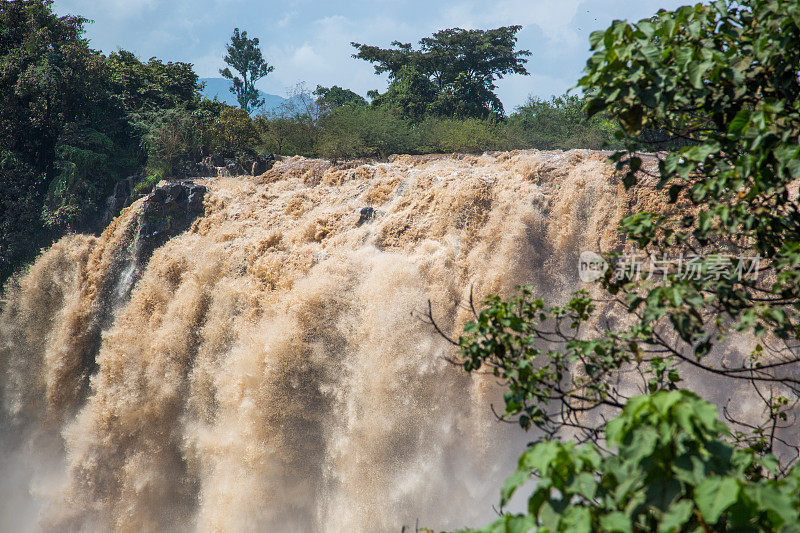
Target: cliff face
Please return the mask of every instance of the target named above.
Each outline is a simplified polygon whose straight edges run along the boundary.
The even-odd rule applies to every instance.
[[[324,161],[290,158],[258,177],[197,180],[194,191],[173,202],[180,214],[155,211],[156,199],[141,199],[123,211],[99,237],[76,235],[62,239],[8,285],[0,318],[0,353],[3,457],[0,514],[9,526],[37,522],[47,529],[354,531],[397,530],[416,521],[435,528],[461,526],[490,518],[498,487],[530,436],[496,423],[489,406],[501,404],[493,379],[468,376],[445,360],[453,350],[423,319],[429,300],[441,326],[455,337],[468,316],[465,308],[471,288],[478,299],[489,293],[507,294],[517,284],[534,284],[540,295],[557,302],[579,287],[577,261],[580,251],[619,248],[615,226],[632,205],[650,200],[626,193],[601,153],[528,151],[476,156],[398,156],[391,163],[332,166]],[[146,247],[139,241],[157,225],[162,233]]]

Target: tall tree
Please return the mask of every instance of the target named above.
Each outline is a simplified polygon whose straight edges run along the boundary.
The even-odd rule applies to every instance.
[[[521,30],[522,26],[509,26],[486,30],[467,30],[456,28],[443,30],[420,40],[418,49],[414,49],[410,43],[392,42],[393,48],[386,49],[358,43],[351,43],[358,51],[353,57],[374,63],[376,74],[389,73],[390,87],[382,103],[390,103],[396,100],[415,103],[414,109],[418,111],[420,101],[424,102],[427,112],[444,116],[467,117],[484,117],[503,114],[503,106],[494,92],[496,88],[495,81],[509,74],[528,75],[525,64],[531,53],[527,50],[515,50],[517,39],[516,34]],[[430,83],[420,83],[420,77],[427,79]]]
[[[189,63],[165,63],[152,58],[145,64],[128,52],[122,51],[106,56],[92,49],[83,35],[85,19],[79,16],[59,16],[54,14],[50,0],[15,0],[0,2],[0,103],[0,283],[44,246],[67,231],[89,231],[97,229],[105,204],[104,200],[119,178],[131,174],[142,161],[139,136],[133,124],[144,111],[159,111],[169,108],[196,105],[199,99],[197,77]]]
[[[133,112],[160,110],[186,105],[195,107],[199,104],[201,85],[191,63],[177,62],[164,62],[154,57],[145,62],[141,61],[132,52],[120,50],[110,54],[107,59],[108,75],[112,91],[118,97],[126,111]]]
[[[227,64],[240,74],[241,78],[234,75],[228,67],[219,70],[223,77],[232,81],[233,85],[229,90],[237,96],[238,102],[241,108],[248,112],[263,105],[265,100],[260,98],[254,83],[275,69],[269,65],[263,57],[259,45],[259,38],[248,39],[246,31],[240,32],[239,28],[235,28],[231,37],[231,41],[227,46],[227,54],[224,59]]]

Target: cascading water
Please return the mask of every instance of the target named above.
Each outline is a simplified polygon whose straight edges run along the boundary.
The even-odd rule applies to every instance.
[[[0,521],[1,530],[234,531],[396,531],[415,522],[438,529],[480,524],[493,517],[498,488],[530,436],[495,420],[489,404],[502,405],[495,379],[468,375],[446,361],[453,349],[422,319],[429,299],[440,326],[456,337],[469,313],[465,308],[471,288],[478,299],[489,293],[508,294],[516,284],[533,284],[542,296],[557,302],[579,286],[576,264],[580,251],[618,248],[617,223],[636,199],[625,193],[602,154],[582,151],[564,153],[527,151],[473,156],[398,156],[391,163],[335,165],[301,158],[285,159],[261,177],[206,180],[205,212],[187,231],[159,246],[136,276],[136,237],[145,200],[128,207],[100,237],[73,235],[60,240],[6,286],[0,321],[1,400]]]

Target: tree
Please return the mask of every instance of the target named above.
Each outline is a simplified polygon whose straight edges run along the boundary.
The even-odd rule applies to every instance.
[[[164,62],[156,58],[150,58],[146,63],[138,59],[132,52],[120,50],[109,55],[107,59],[108,75],[113,93],[120,99],[125,110],[129,112],[143,112],[168,109],[180,106],[196,107],[199,103],[201,86],[191,64],[182,62]]]
[[[109,101],[102,85],[103,60],[100,54],[90,49],[82,36],[85,19],[77,16],[55,16],[48,1],[10,1],[0,3],[0,62],[4,65],[0,74],[0,284],[22,262],[28,260],[48,241],[49,233],[41,217],[42,208],[52,178],[58,171],[57,159],[58,145],[68,123],[90,118],[88,102],[100,107]]]
[[[530,96],[524,105],[517,107],[515,112],[509,116],[509,127],[518,133],[527,145],[533,148],[546,150],[559,149],[569,149],[574,147],[598,149],[613,145],[617,147],[623,146],[613,138],[613,134],[619,127],[609,114],[599,114],[589,118],[584,111],[586,98],[567,93],[546,100]]]
[[[723,532],[732,531],[774,532],[795,530],[800,519],[800,467],[796,467],[776,480],[777,462],[773,456],[758,457],[752,450],[740,450],[731,445],[729,428],[717,418],[716,406],[687,391],[662,392],[632,398],[617,417],[606,424],[606,446],[613,451],[608,453],[593,443],[579,445],[552,440],[535,443],[519,458],[517,471],[505,482],[500,505],[505,506],[520,486],[533,477],[537,482],[528,499],[527,512],[503,515],[481,531],[486,533],[505,532],[587,532],[594,531],[621,532],[648,531],[671,532],[707,531]]]
[[[335,85],[329,88],[318,85],[313,94],[317,97],[316,101],[319,106],[327,110],[332,110],[347,105],[362,106],[366,106],[367,102],[363,97],[352,91]]]
[[[800,400],[800,210],[796,198],[800,166],[800,84],[796,75],[800,59],[800,8],[794,2],[759,0],[746,6],[722,1],[664,12],[635,24],[619,21],[591,38],[593,53],[580,84],[589,92],[588,113],[607,111],[619,117],[629,144],[636,146],[638,133],[653,123],[692,142],[660,157],[656,184],[668,206],[659,212],[636,212],[625,218],[620,229],[629,244],[627,250],[607,255],[608,265],[599,281],[609,298],[596,301],[581,291],[565,307],[549,307],[528,289],[510,301],[491,297],[460,340],[464,365],[470,372],[487,365],[510,384],[506,415],[519,416],[524,427],[535,425],[554,435],[566,425],[579,428],[584,439],[598,439],[601,430],[589,413],[603,414],[622,407],[628,395],[615,384],[624,375],[629,386],[635,376],[645,391],[680,388],[681,374],[689,369],[737,385],[750,385],[753,398],[764,405],[761,420],[743,420],[725,405],[725,412],[743,446],[774,452],[787,465],[796,460],[798,448],[787,434]],[[634,252],[644,261],[674,258],[675,266],[644,280],[623,264]],[[635,187],[643,173],[641,157],[633,150],[615,154],[626,187]],[[598,315],[629,315],[630,327],[604,328],[587,337]],[[692,275],[676,266],[678,258],[692,260]]]
[[[193,108],[199,101],[197,76],[188,63],[164,63],[153,58],[144,64],[129,52],[121,51],[106,56],[91,48],[83,35],[86,19],[78,16],[56,16],[49,0],[17,0],[0,2],[0,113],[0,285],[17,268],[66,231],[98,231],[107,197],[118,179],[131,175],[143,162],[146,155],[141,152],[139,130],[133,126],[145,112],[152,113],[175,107]]]
[[[353,57],[374,63],[376,74],[389,73],[391,94],[395,84],[405,84],[402,88],[398,87],[394,90],[408,100],[423,102],[430,112],[444,116],[485,118],[494,115],[503,115],[503,106],[495,94],[495,80],[509,74],[528,75],[525,65],[530,52],[526,50],[515,51],[517,36],[521,26],[509,26],[486,30],[466,30],[458,28],[442,30],[419,41],[420,49],[413,49],[410,43],[392,42],[393,48],[384,49],[359,43],[351,43],[358,51]],[[420,83],[419,76],[428,80],[430,84]],[[388,96],[386,100],[392,101],[394,96]]]
[[[663,12],[634,24],[619,20],[591,37],[592,54],[579,85],[589,94],[588,115],[607,112],[619,117],[628,149],[613,155],[626,187],[634,189],[645,175],[664,197],[666,208],[634,213],[624,218],[620,230],[628,242],[626,250],[606,255],[599,282],[605,293],[599,300],[580,290],[564,307],[550,307],[526,287],[512,300],[491,296],[458,341],[461,362],[469,373],[487,368],[507,384],[505,417],[515,417],[524,428],[537,427],[551,438],[573,430],[578,440],[590,443],[578,454],[575,448],[547,442],[524,454],[519,466],[537,469],[545,485],[564,489],[555,501],[552,494],[535,490],[528,503],[532,516],[505,516],[490,531],[531,530],[542,524],[554,531],[589,523],[607,530],[748,530],[768,531],[792,529],[800,503],[786,496],[796,495],[798,446],[793,426],[800,397],[800,209],[797,201],[800,160],[800,6],[790,0],[755,0],[746,4],[726,0]],[[738,389],[736,401],[719,406],[730,425],[733,450],[687,421],[691,410],[669,406],[685,386],[686,372],[716,379],[716,391]],[[659,156],[657,174],[648,175],[635,148],[645,128],[657,127],[689,143]],[[693,459],[668,460],[686,430],[698,437],[710,456],[726,460],[735,471],[712,469]],[[693,275],[674,264],[644,279],[623,265],[625,257],[634,251],[644,259],[691,258]],[[649,403],[652,413],[638,422],[602,422],[620,412],[627,419]],[[603,441],[618,448],[618,456],[605,464],[597,449]],[[761,413],[749,409],[750,420],[736,415],[736,407],[751,401],[761,403]],[[589,486],[587,474],[615,493],[581,494]],[[741,467],[742,463],[768,465],[765,482]],[[622,508],[619,498],[638,486],[639,494]],[[630,397],[636,388],[651,394],[649,401]],[[756,262],[746,256],[757,256],[760,269],[741,275]],[[508,486],[517,487],[524,473],[518,473]],[[750,397],[742,397],[741,386],[749,387]]]
[[[432,106],[437,96],[436,87],[427,76],[422,74],[414,67],[410,65],[404,65],[396,74],[385,93],[375,95],[372,104],[399,110],[403,116],[416,120],[421,120],[427,114],[431,112]]]
[[[385,158],[394,153],[406,153],[410,147],[410,127],[406,120],[383,108],[362,106],[342,106],[332,111],[320,120],[321,134],[317,149],[322,156],[334,160],[361,157],[376,157]]]
[[[262,106],[264,102],[254,84],[275,69],[266,63],[259,48],[259,38],[248,39],[246,30],[240,33],[239,28],[235,28],[231,38],[231,42],[226,46],[227,52],[224,61],[242,76],[240,77],[234,75],[228,67],[219,70],[223,77],[232,81],[233,85],[229,90],[236,95],[240,107],[248,113],[253,109]]]

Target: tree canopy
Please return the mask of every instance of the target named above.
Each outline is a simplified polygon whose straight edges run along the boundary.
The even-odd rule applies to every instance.
[[[420,40],[418,49],[414,49],[411,44],[394,41],[391,49],[357,43],[351,43],[358,51],[352,56],[373,63],[376,74],[388,73],[390,80],[389,90],[379,98],[382,103],[394,104],[409,116],[420,116],[422,107],[427,112],[443,116],[484,118],[493,115],[502,115],[504,107],[495,93],[495,81],[509,74],[528,75],[525,65],[530,52],[526,50],[516,50],[517,35],[522,26],[508,26],[487,30],[466,30],[458,28],[442,30]]]
[[[261,52],[258,38],[247,38],[247,31],[240,32],[239,28],[235,28],[231,37],[231,41],[226,47],[227,53],[223,60],[230,66],[220,69],[220,74],[225,78],[231,80],[234,84],[229,90],[236,95],[239,104],[242,109],[248,112],[263,105],[265,101],[260,97],[254,83],[274,70],[273,66],[268,65]],[[234,75],[229,67],[233,68],[241,77]]]
[[[351,90],[334,85],[330,88],[318,85],[313,93],[317,98],[317,104],[321,107],[327,110],[331,110],[345,105],[366,106],[367,102],[364,98]]]
[[[139,135],[134,125],[141,114],[178,106],[193,107],[199,102],[197,76],[189,63],[165,63],[153,58],[145,63],[123,49],[106,56],[90,47],[83,35],[86,19],[78,16],[58,16],[52,12],[52,2],[44,0],[0,2],[0,125],[0,284],[15,269],[53,239],[68,230],[92,231],[105,206],[105,198],[117,180],[134,172],[142,160]]]

